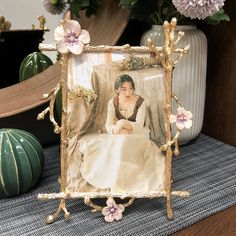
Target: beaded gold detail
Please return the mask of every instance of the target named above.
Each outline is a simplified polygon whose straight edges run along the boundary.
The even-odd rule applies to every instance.
[[[121,62],[120,70],[134,70],[138,69],[149,68],[154,67],[160,64],[160,62],[158,58],[154,57],[155,58],[149,57],[140,57],[132,55],[129,56]]]
[[[70,91],[68,95],[69,99],[75,100],[79,98],[83,98],[86,104],[89,105],[94,101],[96,100],[98,96],[94,91],[95,90],[85,88],[81,86],[79,86],[78,89],[74,90],[76,89]]]

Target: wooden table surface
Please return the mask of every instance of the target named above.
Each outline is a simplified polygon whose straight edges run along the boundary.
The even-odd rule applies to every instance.
[[[184,229],[173,234],[171,235],[174,236],[236,236],[236,205],[217,213],[202,220]]]

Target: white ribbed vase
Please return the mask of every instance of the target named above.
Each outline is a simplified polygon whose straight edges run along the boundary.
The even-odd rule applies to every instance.
[[[206,80],[207,58],[207,40],[203,32],[193,26],[177,26],[176,31],[182,31],[186,34],[183,37],[176,46],[178,48],[184,47],[189,44],[190,48],[189,53],[183,57],[179,63],[175,66],[173,77],[173,90],[181,102],[183,107],[193,113],[193,125],[191,129],[185,129],[183,130],[179,139],[180,143],[186,143],[197,136],[201,131],[203,123],[204,114],[205,94]],[[151,38],[156,46],[163,46],[164,38],[163,27],[158,25],[153,25],[152,28],[143,35],[141,41],[141,45],[146,45],[147,38]],[[176,106],[173,102],[173,111],[175,114]],[[173,127],[173,136],[176,130]]]

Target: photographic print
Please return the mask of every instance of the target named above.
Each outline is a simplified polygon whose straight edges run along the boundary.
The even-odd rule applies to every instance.
[[[159,147],[165,141],[164,118],[165,92],[164,81],[165,71],[150,58],[150,53],[106,52],[85,52],[79,56],[70,56],[68,60],[68,74],[67,125],[69,142],[67,150],[67,191],[72,192],[127,193],[159,191],[164,189],[164,175],[165,165],[164,156]]]

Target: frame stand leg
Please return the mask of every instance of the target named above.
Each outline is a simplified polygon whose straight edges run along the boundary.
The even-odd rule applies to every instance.
[[[168,196],[166,198],[166,205],[167,213],[167,217],[169,220],[173,220],[174,218],[173,210],[171,206],[171,198],[172,197]]]
[[[53,223],[55,220],[59,218],[61,212],[63,211],[64,213],[64,217],[67,221],[69,218],[70,214],[67,210],[65,204],[65,199],[61,199],[60,202],[59,206],[56,212],[55,213],[50,215],[46,217],[46,223],[49,224]]]

